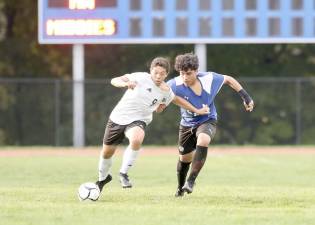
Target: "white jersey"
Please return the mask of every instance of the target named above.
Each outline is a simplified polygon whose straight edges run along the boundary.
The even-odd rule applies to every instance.
[[[137,86],[133,89],[128,89],[113,110],[109,118],[115,123],[122,125],[126,125],[138,120],[145,122],[148,125],[152,120],[152,115],[159,105],[162,104],[168,105],[174,98],[175,96],[170,87],[168,91],[161,90],[160,87],[156,86],[152,79],[150,73],[140,72],[129,74],[126,75],[129,80],[137,82]]]

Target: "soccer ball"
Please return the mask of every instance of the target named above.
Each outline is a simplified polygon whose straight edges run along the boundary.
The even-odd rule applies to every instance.
[[[89,182],[81,184],[78,190],[78,197],[80,201],[90,200],[95,201],[97,201],[100,195],[100,191],[98,187],[95,183]]]

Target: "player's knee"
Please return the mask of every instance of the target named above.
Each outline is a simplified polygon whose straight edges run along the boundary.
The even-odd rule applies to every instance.
[[[134,149],[139,149],[141,146],[143,141],[143,137],[135,137],[131,139],[130,140],[130,144],[133,150]]]
[[[104,159],[106,159],[111,158],[115,152],[116,147],[109,146],[105,146],[104,144],[101,154]]]
[[[192,153],[187,153],[189,154],[181,155],[179,157],[181,162],[186,162],[187,163],[192,161],[193,155]]]
[[[197,144],[198,145],[207,147],[209,144],[211,140],[210,136],[209,135],[204,133],[201,133],[198,135]]]

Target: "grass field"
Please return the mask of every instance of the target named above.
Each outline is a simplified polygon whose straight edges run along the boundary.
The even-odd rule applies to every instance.
[[[121,152],[115,156],[113,170],[114,180],[103,190],[103,194],[98,202],[81,202],[77,199],[76,192],[80,183],[96,180],[98,156],[94,154],[88,155],[57,155],[20,156],[0,157],[0,225],[37,224],[44,225],[48,224],[61,225],[83,224],[138,225],[178,225],[182,224],[205,225],[243,224],[306,225],[315,225],[315,154],[266,154],[262,153],[252,154],[209,154],[207,162],[202,172],[198,178],[194,193],[181,199],[177,199],[173,197],[176,187],[176,154],[142,154],[130,174],[135,187],[128,190],[122,189],[118,183],[117,174],[121,160]]]

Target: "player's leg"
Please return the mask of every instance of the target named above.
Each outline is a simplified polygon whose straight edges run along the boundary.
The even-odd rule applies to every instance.
[[[196,140],[196,138],[192,129],[187,127],[180,126],[179,133],[179,142],[178,140],[179,146],[179,159],[177,165],[177,179],[178,183],[177,190],[175,194],[175,197],[180,197],[184,195],[183,187],[185,183],[187,175],[188,172],[193,158]]]
[[[200,125],[197,129],[196,133],[197,139],[197,143],[196,150],[195,154],[193,158],[190,174],[183,188],[183,190],[187,192],[188,193],[192,193],[196,178],[204,165],[207,157],[208,147],[209,144],[214,136],[216,129],[216,123],[212,121],[210,121]]]
[[[195,153],[192,161],[191,170],[188,178],[183,188],[184,191],[188,193],[192,193],[195,182],[196,179],[204,164],[206,160],[207,155],[208,147],[207,147],[210,142],[210,137],[206,134],[203,133],[199,134]]]
[[[125,134],[129,141],[129,144],[125,150],[123,157],[122,163],[119,176],[120,176],[120,181],[123,188],[130,188],[133,186],[132,185],[129,179],[128,174],[129,169],[133,166],[139,154],[140,149],[144,139],[145,133],[144,128],[145,130],[145,123],[141,121],[136,121],[131,124],[127,126]]]
[[[112,175],[111,177],[110,171],[112,164],[112,157],[115,152],[117,145],[109,145],[103,144],[103,148],[100,154],[98,168],[98,180],[96,183],[101,191],[106,183],[110,182],[112,179]]]
[[[180,197],[184,195],[184,190],[182,189],[185,183],[188,171],[189,171],[190,165],[193,157],[194,151],[184,155],[180,155],[179,158],[177,165],[177,182],[178,180],[177,190],[175,194],[175,197]]]
[[[125,126],[113,123],[110,119],[106,126],[105,132],[103,140],[103,146],[102,150],[100,154],[98,168],[99,173],[98,176],[98,180],[96,183],[101,191],[106,183],[110,182],[112,179],[112,175],[111,177],[110,171],[112,164],[112,157],[117,147],[122,141],[124,137],[124,134]]]

